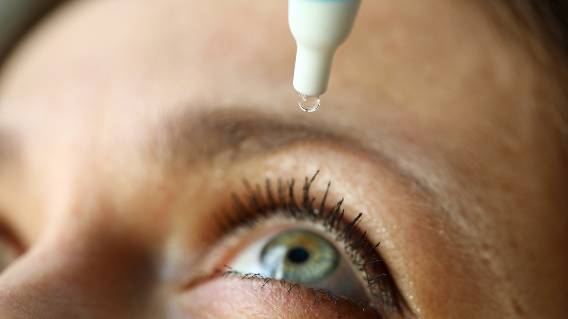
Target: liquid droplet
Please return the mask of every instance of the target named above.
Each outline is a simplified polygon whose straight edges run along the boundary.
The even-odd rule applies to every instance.
[[[298,105],[302,111],[309,112],[313,112],[317,111],[320,105],[320,100],[319,96],[311,96],[299,93],[298,94],[299,97],[298,101]]]

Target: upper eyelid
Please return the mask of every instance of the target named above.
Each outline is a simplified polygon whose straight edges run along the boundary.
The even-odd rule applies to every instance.
[[[364,141],[332,126],[310,122],[304,123],[296,117],[290,118],[269,116],[261,112],[235,108],[233,109],[209,112],[183,113],[169,117],[151,138],[147,148],[151,158],[157,160],[156,164],[171,169],[175,176],[194,164],[220,163],[228,169],[249,163],[260,164],[267,160],[288,155],[298,151],[303,152],[307,150],[311,153],[323,153],[328,152],[330,156],[341,158],[366,165],[393,177],[397,182],[427,198],[428,205],[450,217],[452,212],[447,210],[448,204],[442,205],[440,196],[435,183],[430,182],[413,170],[404,168],[399,158],[386,149],[366,145]],[[222,156],[223,161],[215,161],[216,156]],[[444,196],[444,201],[455,200]]]

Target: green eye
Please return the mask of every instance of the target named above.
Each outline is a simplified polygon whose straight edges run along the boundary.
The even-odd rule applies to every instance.
[[[357,302],[368,303],[369,300],[365,289],[355,272],[355,268],[344,257],[333,242],[317,232],[302,228],[294,228],[269,235],[246,246],[228,265],[231,269],[239,273],[256,275],[296,283],[309,288],[322,289]]]
[[[318,208],[315,208],[317,199],[310,194],[310,187],[318,172],[310,178],[306,176],[300,203],[294,195],[294,179],[284,182],[279,179],[277,185],[277,191],[272,191],[270,178],[266,180],[265,191],[258,184],[253,187],[246,181],[245,186],[250,205],[243,204],[239,196],[234,195],[236,208],[235,215],[223,229],[229,234],[220,245],[223,250],[214,252],[220,259],[217,265],[223,265],[223,275],[239,277],[261,282],[261,288],[269,284],[276,289],[288,286],[288,293],[296,288],[302,293],[312,294],[316,300],[322,296],[333,299],[340,297],[356,305],[360,305],[365,309],[370,305],[375,315],[402,314],[402,309],[399,304],[396,286],[390,277],[387,265],[378,252],[378,244],[372,244],[367,233],[359,225],[363,216],[363,212],[352,216],[342,208],[343,198],[332,206],[326,205],[326,199],[331,185],[329,182]]]
[[[280,234],[271,239],[262,249],[260,255],[260,262],[270,277],[277,279],[283,279],[299,283],[315,283],[325,278],[333,273],[336,269],[340,260],[340,256],[336,249],[329,241],[318,235],[309,231],[300,229],[288,231]]]

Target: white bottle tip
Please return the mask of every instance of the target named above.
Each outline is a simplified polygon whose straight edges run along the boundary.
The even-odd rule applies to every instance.
[[[298,94],[298,105],[302,111],[309,112],[313,112],[317,111],[320,105],[320,100],[319,96],[311,96],[299,93]]]

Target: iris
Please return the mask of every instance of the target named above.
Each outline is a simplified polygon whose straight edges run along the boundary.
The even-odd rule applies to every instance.
[[[340,256],[334,245],[324,238],[317,234],[308,230],[298,229],[294,229],[278,234],[265,244],[260,253],[260,262],[266,273],[276,279],[282,279],[292,281],[298,283],[315,283],[324,279],[333,273],[337,268],[340,260]]]

